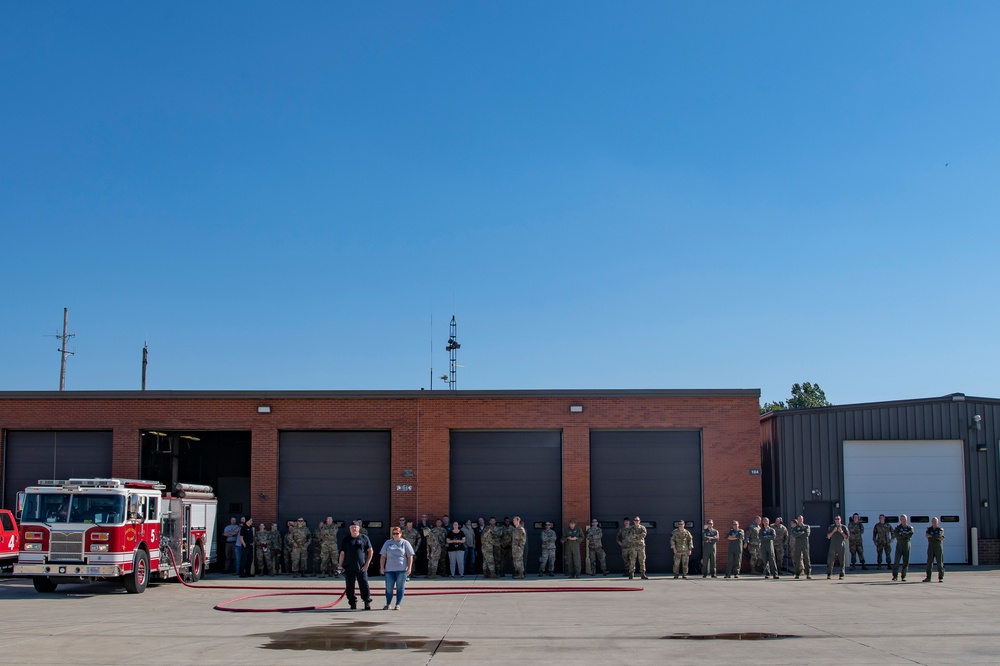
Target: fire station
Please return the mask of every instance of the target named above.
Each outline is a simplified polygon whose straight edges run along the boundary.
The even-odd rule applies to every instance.
[[[537,561],[540,531],[546,519],[562,526],[572,519],[583,525],[596,517],[605,529],[610,566],[623,567],[613,537],[624,516],[641,516],[649,531],[647,546],[649,570],[662,572],[671,566],[669,534],[681,519],[697,532],[708,516],[722,526],[734,519],[747,522],[762,509],[758,389],[662,390],[403,391],[348,392],[344,391],[221,391],[0,392],[0,429],[3,437],[1,470],[3,507],[14,507],[17,492],[44,479],[120,477],[155,480],[170,487],[178,482],[211,486],[216,492],[220,525],[236,514],[269,522],[304,517],[313,525],[330,514],[337,520],[363,519],[374,542],[380,543],[400,516],[468,518],[521,515],[529,532],[529,562]]]

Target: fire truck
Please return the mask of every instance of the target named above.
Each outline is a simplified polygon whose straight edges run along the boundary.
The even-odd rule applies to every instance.
[[[191,581],[197,581],[204,575],[205,567],[216,560],[215,532],[217,500],[210,486],[177,483],[171,493],[159,482],[114,478],[81,478],[65,480],[40,480],[38,485],[26,488],[21,499],[21,545],[14,576],[30,576],[37,592],[52,593],[60,583],[84,583],[99,579],[121,579],[128,593],[142,593],[153,576],[165,580],[181,574]]]

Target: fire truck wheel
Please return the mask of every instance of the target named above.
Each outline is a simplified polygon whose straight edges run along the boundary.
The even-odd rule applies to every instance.
[[[204,557],[202,547],[199,545],[195,547],[191,557],[191,567],[188,576],[188,582],[193,583],[197,582],[204,576]]]
[[[145,550],[138,550],[134,557],[132,572],[124,577],[124,586],[127,592],[133,594],[142,593],[147,587],[149,576],[149,557]]]
[[[47,577],[36,577],[38,576],[32,578],[33,585],[35,590],[40,593],[54,593],[57,587],[57,584]]]

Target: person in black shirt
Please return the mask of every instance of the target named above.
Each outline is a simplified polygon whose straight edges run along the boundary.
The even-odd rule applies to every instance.
[[[367,571],[373,555],[373,548],[367,535],[361,535],[359,524],[355,523],[349,526],[349,535],[341,543],[338,565],[344,572],[346,592],[349,604],[352,610],[357,608],[357,597],[355,591],[355,580],[358,584],[365,610],[371,610],[371,597]]]
[[[242,547],[239,568],[239,577],[244,578],[252,576],[251,567],[254,557],[254,552],[255,532],[252,518],[247,518],[245,523],[241,525],[238,539]]]

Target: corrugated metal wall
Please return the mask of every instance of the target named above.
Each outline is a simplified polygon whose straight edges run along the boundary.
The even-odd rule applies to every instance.
[[[948,396],[936,399],[777,412],[764,418],[761,423],[764,493],[764,505],[788,516],[800,512],[804,502],[818,499],[839,502],[843,500],[843,440],[961,440],[965,442],[966,488],[970,526],[978,527],[981,538],[992,539],[1000,538],[1000,495],[998,491],[998,465],[1000,450],[1000,400],[973,398],[957,399]],[[976,414],[982,416],[982,430],[971,429]]]

